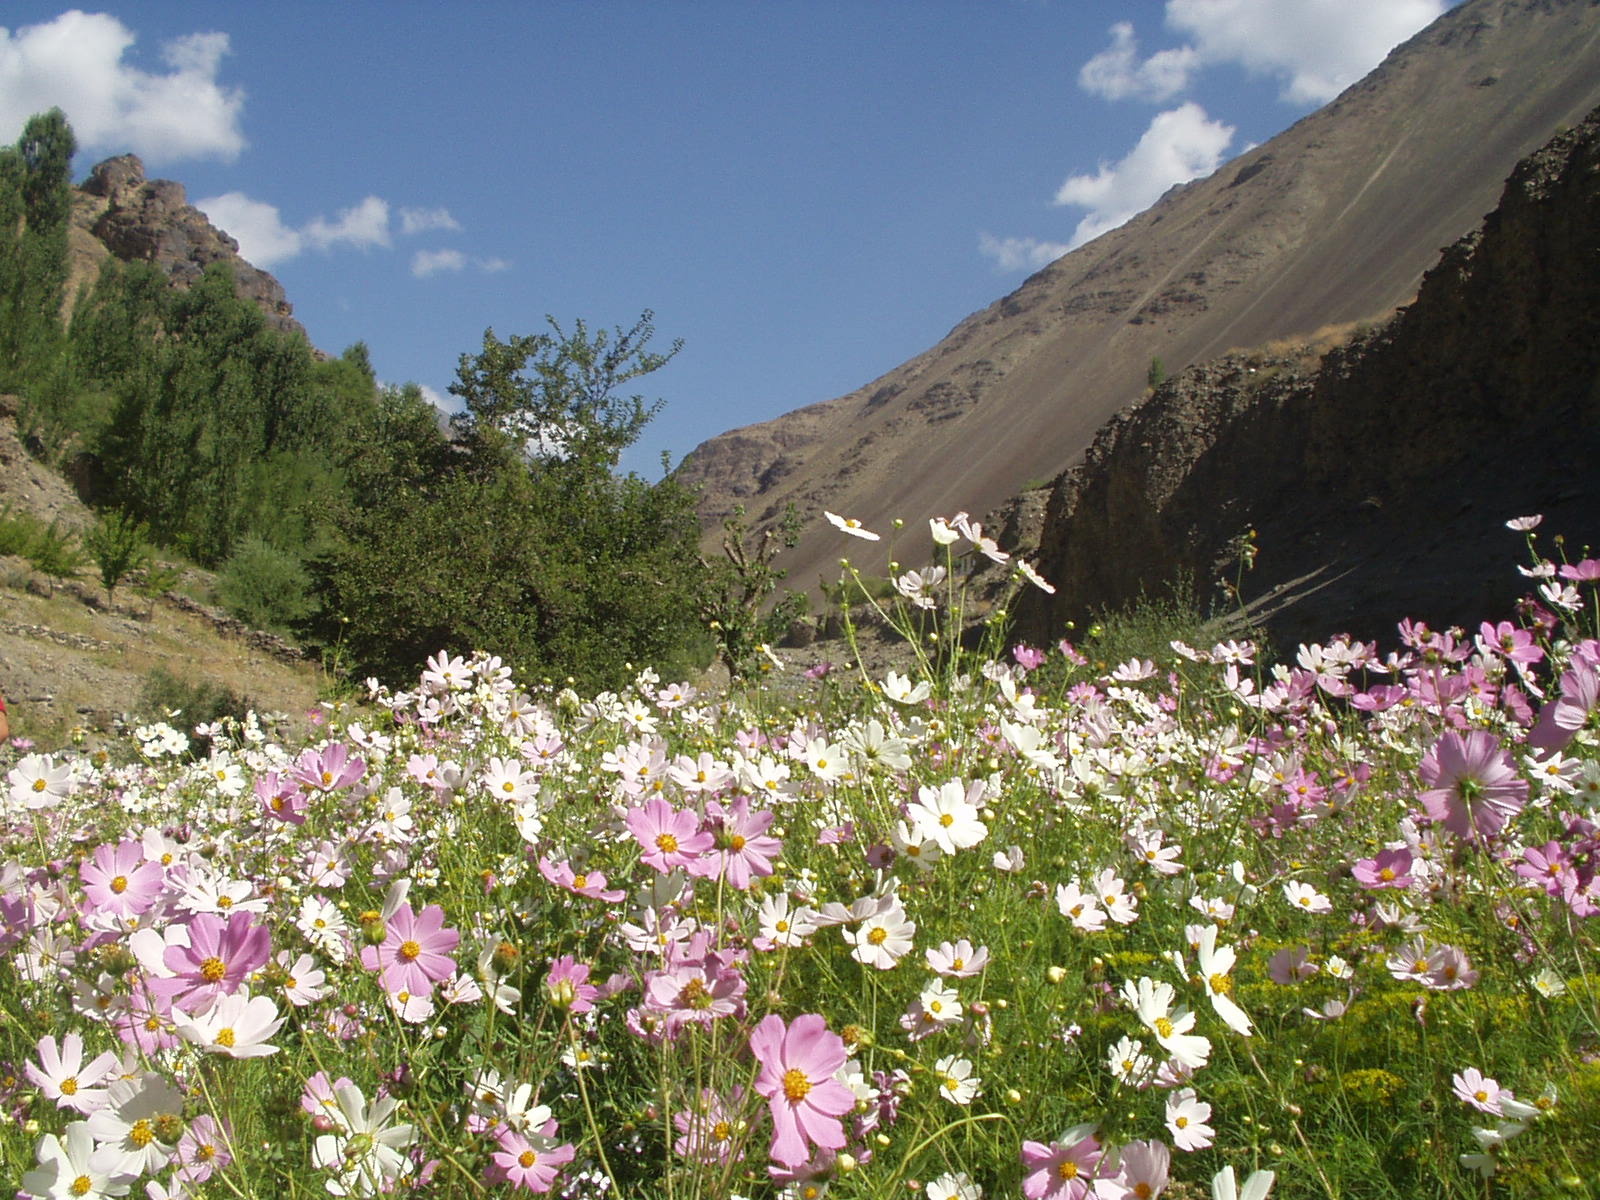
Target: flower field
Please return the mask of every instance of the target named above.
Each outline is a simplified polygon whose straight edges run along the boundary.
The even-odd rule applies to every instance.
[[[1100,662],[1093,639],[1030,647],[958,651],[963,563],[1005,552],[965,518],[936,522],[883,614],[915,645],[917,669],[876,679],[839,670],[794,692],[756,685],[713,696],[642,673],[625,693],[590,696],[514,678],[496,657],[438,654],[413,688],[324,704],[309,745],[283,744],[264,720],[213,728],[142,727],[107,753],[0,753],[0,1007],[0,1180],[24,1197],[328,1196],[809,1197],[1355,1197],[1600,1195],[1600,648],[1596,622],[1600,561],[1544,559],[1532,517],[1513,522],[1534,554],[1518,619],[1445,632],[1402,620],[1392,648],[1336,637],[1269,658],[1246,640],[1152,648],[1151,657]],[[877,537],[840,517],[841,538]],[[1049,586],[1022,563],[1017,586]]]

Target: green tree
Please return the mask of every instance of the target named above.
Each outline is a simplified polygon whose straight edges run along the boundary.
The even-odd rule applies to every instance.
[[[70,162],[77,146],[71,128],[60,108],[31,117],[14,147],[0,149],[0,385],[28,392],[30,384],[59,370],[64,341],[61,319],[71,201]]]

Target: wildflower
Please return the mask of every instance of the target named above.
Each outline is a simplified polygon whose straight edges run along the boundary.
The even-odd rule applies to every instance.
[[[1237,1184],[1233,1167],[1229,1164],[1212,1178],[1212,1200],[1265,1200],[1275,1180],[1275,1173],[1268,1170],[1257,1170],[1250,1175],[1241,1189]]]
[[[925,959],[930,969],[943,976],[959,978],[973,977],[981,973],[988,964],[989,954],[987,947],[974,948],[969,940],[963,938],[954,943],[944,942],[937,947],[925,949]]]
[[[149,910],[161,893],[164,870],[160,864],[146,861],[141,843],[128,840],[114,846],[103,844],[97,847],[91,860],[80,864],[79,874],[84,884],[85,901],[94,911],[120,918],[137,916]]]
[[[623,890],[606,888],[607,876],[601,871],[576,871],[570,862],[555,863],[546,856],[541,856],[537,864],[540,872],[548,882],[577,895],[613,903],[621,900],[626,896]]]
[[[1413,881],[1411,873],[1413,858],[1408,849],[1383,849],[1373,858],[1359,860],[1351,867],[1351,874],[1362,887],[1368,889],[1407,889]]]
[[[723,876],[730,886],[738,890],[747,890],[754,878],[770,876],[773,871],[773,860],[782,853],[782,842],[766,834],[775,819],[771,811],[751,813],[749,797],[739,796],[727,805],[715,800],[706,802],[706,816],[713,843],[709,853],[685,865],[691,875],[710,877]]]
[[[405,1153],[417,1140],[413,1125],[390,1123],[400,1103],[391,1097],[380,1097],[369,1104],[358,1086],[351,1084],[333,1089],[339,1112],[338,1131],[317,1137],[312,1152],[313,1167],[331,1172],[325,1187],[335,1195],[373,1196],[394,1190],[396,1183],[414,1170],[415,1164]]]
[[[1193,1089],[1183,1088],[1167,1099],[1165,1121],[1178,1149],[1189,1152],[1209,1148],[1214,1138],[1214,1130],[1207,1123],[1212,1113],[1211,1105],[1198,1099]]]
[[[1021,1155],[1025,1175],[1022,1187],[1023,1195],[1030,1200],[1083,1200],[1090,1192],[1097,1174],[1103,1151],[1090,1126],[1080,1125],[1064,1134],[1061,1141],[1046,1144],[1024,1140]]]
[[[1418,795],[1428,815],[1460,838],[1480,841],[1495,835],[1527,804],[1529,783],[1518,776],[1511,756],[1493,732],[1479,730],[1463,735],[1448,731],[1424,754],[1419,767],[1419,776],[1427,788]]]
[[[934,1076],[939,1084],[939,1095],[946,1100],[959,1106],[966,1106],[981,1093],[981,1080],[972,1074],[973,1064],[967,1059],[953,1055],[939,1058],[934,1065]]]
[[[951,524],[940,518],[929,518],[930,536],[937,545],[946,546],[953,544],[961,536]]]
[[[816,931],[817,927],[810,909],[802,906],[791,911],[789,897],[784,892],[763,896],[759,910],[760,933],[753,943],[758,950],[771,950],[778,947],[795,947],[803,945],[805,938]]]
[[[234,1159],[227,1129],[210,1115],[200,1115],[190,1121],[178,1143],[176,1157],[179,1164],[175,1178],[182,1183],[203,1183],[218,1170],[227,1167]]]
[[[983,1193],[981,1187],[962,1171],[944,1173],[927,1182],[923,1190],[924,1200],[981,1200]]]
[[[1107,914],[1100,908],[1093,894],[1082,890],[1076,879],[1069,883],[1056,886],[1055,896],[1058,910],[1080,930],[1094,933],[1104,928]]]
[[[781,1017],[773,1013],[762,1019],[750,1036],[750,1048],[760,1067],[754,1086],[757,1093],[768,1100],[775,1131],[769,1157],[782,1166],[794,1167],[808,1160],[810,1145],[837,1152],[847,1141],[840,1117],[854,1107],[855,1097],[848,1088],[833,1077],[847,1058],[843,1039],[828,1030],[821,1014],[802,1014],[786,1027]]]
[[[28,754],[7,775],[10,803],[17,808],[36,811],[53,807],[72,793],[75,788],[70,763],[57,765],[51,756]]]
[[[383,940],[377,945],[365,945],[360,953],[361,963],[366,969],[380,972],[382,987],[391,994],[402,992],[420,995],[430,994],[435,982],[450,978],[456,969],[456,961],[449,956],[459,943],[460,935],[457,930],[444,927],[445,913],[439,905],[426,905],[420,913],[414,913],[408,901],[400,901],[383,927]]]
[[[735,1135],[743,1131],[744,1122],[738,1117],[744,1096],[743,1088],[735,1086],[726,1100],[709,1089],[702,1089],[698,1102],[689,1109],[675,1111],[673,1119],[680,1136],[674,1142],[673,1152],[686,1159],[712,1163],[725,1163],[729,1160]]]
[[[1015,560],[1016,568],[1023,578],[1036,587],[1048,594],[1054,594],[1056,590],[1054,586],[1045,580],[1030,563],[1020,557]]]
[[[40,1064],[24,1063],[24,1075],[60,1108],[68,1108],[87,1114],[102,1106],[106,1098],[106,1087],[99,1086],[115,1078],[119,1070],[116,1055],[106,1051],[84,1064],[82,1037],[74,1031],[63,1036],[59,1045],[53,1036],[46,1035],[35,1045]]]
[[[1540,970],[1529,982],[1531,987],[1540,995],[1547,999],[1555,999],[1565,994],[1567,990],[1566,984],[1559,975],[1546,966]]]
[[[226,921],[211,913],[197,913],[187,926],[178,926],[168,930],[167,944],[161,956],[161,965],[172,974],[168,977],[149,979],[145,985],[183,1011],[193,1013],[206,1008],[219,997],[236,991],[252,973],[264,966],[270,957],[270,930],[255,923],[248,912],[234,912]],[[187,945],[181,944],[173,935],[187,938]]]
[[[946,782],[936,789],[925,786],[919,788],[917,801],[908,806],[907,815],[922,838],[933,841],[947,854],[974,846],[987,835],[988,827],[980,818],[979,805],[983,798],[986,786],[981,779],[968,786],[957,778]]]
[[[655,796],[642,806],[629,809],[626,818],[627,827],[643,850],[642,861],[660,873],[665,874],[690,862],[714,846],[712,833],[699,830],[699,820],[693,812],[676,810],[663,798]]]
[[[1129,980],[1124,984],[1124,995],[1141,1020],[1155,1035],[1162,1048],[1182,1065],[1192,1071],[1204,1066],[1209,1057],[1211,1046],[1209,1039],[1191,1033],[1196,1021],[1194,1014],[1185,1008],[1171,1009],[1175,994],[1172,986],[1164,981],[1157,983],[1146,976],[1136,982]]]
[[[219,997],[201,1015],[177,1022],[177,1031],[181,1037],[207,1051],[237,1058],[258,1057],[276,1053],[279,1047],[266,1043],[284,1023],[273,1000],[267,996],[251,996],[247,987],[236,992]]]
[[[825,511],[824,516],[833,526],[852,536],[871,541],[880,540],[880,535],[865,528],[859,520],[841,517],[831,512]]]
[[[1214,1010],[1230,1028],[1243,1036],[1252,1036],[1251,1020],[1231,997],[1233,981],[1229,974],[1236,962],[1236,953],[1232,947],[1217,947],[1218,926],[1208,924],[1201,933],[1198,948],[1199,971]]]
[[[1151,1057],[1143,1052],[1143,1043],[1124,1035],[1112,1048],[1108,1056],[1108,1067],[1119,1083],[1142,1090],[1150,1085],[1154,1075],[1155,1065]]]
[[[1100,1200],[1150,1200],[1161,1193],[1167,1185],[1170,1168],[1170,1150],[1159,1140],[1132,1141],[1122,1149],[1118,1159],[1118,1172],[1114,1180],[1096,1180],[1096,1193]]]
[[[588,1012],[593,1009],[593,1000],[598,994],[598,988],[588,982],[591,971],[589,964],[578,963],[572,955],[564,955],[552,960],[544,985],[553,1006],[577,1014]]]
[[[854,946],[850,956],[863,964],[882,970],[892,969],[904,955],[912,949],[916,925],[908,919],[904,911],[896,901],[890,899],[888,904],[862,922],[859,929],[843,929],[844,940]]]
[[[1126,882],[1119,877],[1111,867],[1098,872],[1093,880],[1097,900],[1104,908],[1106,915],[1117,924],[1130,924],[1137,920],[1137,899],[1126,890]]]
[[[1284,898],[1294,907],[1300,910],[1314,914],[1325,914],[1332,911],[1332,903],[1328,896],[1320,892],[1314,887],[1302,881],[1290,881],[1283,886]]]
[[[1454,1095],[1480,1112],[1497,1116],[1503,1115],[1500,1101],[1501,1089],[1497,1081],[1483,1075],[1476,1067],[1470,1067],[1453,1075],[1452,1080]]]
[[[518,1131],[507,1126],[500,1129],[494,1137],[498,1148],[491,1155],[493,1181],[501,1181],[539,1193],[550,1192],[561,1167],[574,1159],[577,1149],[571,1144],[559,1144],[555,1138],[557,1123],[551,1119],[536,1130]]]
[[[105,1162],[111,1171],[134,1175],[152,1173],[161,1169],[173,1156],[179,1131],[173,1128],[170,1140],[162,1136],[183,1108],[183,1095],[161,1075],[152,1072],[113,1082],[109,1087],[105,1105],[90,1115],[86,1123],[88,1131],[107,1151]]]
[[[68,1197],[96,1200],[100,1198],[125,1196],[140,1172],[122,1169],[114,1164],[115,1157],[98,1146],[85,1121],[77,1121],[68,1125],[61,1136],[49,1133],[41,1140],[36,1153],[39,1167],[22,1175],[20,1195],[43,1198]]]
[[[1309,947],[1283,948],[1273,954],[1268,962],[1268,975],[1274,982],[1284,986],[1288,986],[1310,977],[1319,971],[1319,967],[1309,961]]]

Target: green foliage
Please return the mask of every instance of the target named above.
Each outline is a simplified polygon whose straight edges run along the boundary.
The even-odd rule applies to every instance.
[[[149,563],[150,549],[147,543],[148,531],[141,521],[124,512],[114,511],[102,515],[93,527],[81,538],[83,546],[98,568],[100,579],[109,600],[123,580]]]
[[[175,675],[163,667],[157,666],[145,678],[141,695],[144,716],[158,720],[181,720],[185,726],[213,723],[227,717],[242,722],[255,706],[250,699],[237,693],[224,684],[210,680],[192,682]]]
[[[60,108],[30,118],[15,146],[0,149],[0,388],[27,392],[29,383],[55,369],[65,346],[60,316],[66,272],[67,228],[70,211],[70,162],[77,144]]]
[[[1148,366],[1146,378],[1147,386],[1153,390],[1160,387],[1167,377],[1167,372],[1163,362],[1159,357],[1152,357]]]
[[[619,683],[630,664],[682,660],[696,640],[697,528],[690,495],[671,478],[655,483],[613,472],[620,452],[634,441],[658,406],[616,395],[622,385],[662,366],[671,356],[646,349],[653,330],[647,313],[631,330],[592,334],[581,320],[569,336],[552,320],[552,333],[500,340],[489,330],[481,354],[463,357],[454,392],[467,406],[456,422],[459,443],[447,444],[419,393],[389,393],[379,399],[375,418],[348,441],[341,462],[350,486],[334,511],[335,535],[312,565],[324,609],[312,628],[326,643],[338,641],[356,673],[403,678],[439,649],[469,650],[490,645],[526,673],[569,675],[594,685]]]
[[[800,521],[795,507],[790,503],[780,526],[765,530],[752,547],[742,505],[724,522],[723,559],[712,561],[700,557],[703,574],[698,606],[700,618],[716,642],[718,654],[734,678],[748,676],[757,663],[760,645],[778,641],[789,625],[807,611],[805,595],[791,591],[769,609],[766,603],[787,573],[771,565],[779,550],[796,545]]]
[[[299,557],[255,535],[248,535],[238,541],[232,555],[222,567],[217,580],[218,594],[230,612],[258,629],[286,632],[307,618],[315,609],[310,576]]]
[[[84,556],[73,531],[62,529],[57,521],[45,522],[29,513],[13,513],[8,505],[0,514],[0,555],[14,555],[26,558],[36,570],[56,580],[73,577],[84,565]]]

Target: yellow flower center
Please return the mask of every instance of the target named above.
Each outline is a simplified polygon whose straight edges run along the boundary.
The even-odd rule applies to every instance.
[[[232,906],[234,902],[231,896],[222,895],[218,897],[217,903],[219,908],[226,909]]]
[[[952,960],[951,965],[952,970],[959,972],[965,968],[965,960],[959,957]]]
[[[953,814],[945,813],[940,815],[939,821],[940,827],[949,828],[954,824],[954,819]]]
[[[790,924],[787,920],[779,919],[774,926],[776,932],[781,933],[787,933],[791,928]]]
[[[667,833],[661,833],[656,839],[655,844],[663,853],[670,854],[677,852],[678,848],[678,842],[674,835]]]
[[[75,1178],[70,1188],[71,1193],[76,1196],[82,1196],[88,1194],[93,1185],[91,1178],[85,1175],[81,1175]]]
[[[1392,867],[1385,866],[1379,872],[1379,878],[1384,882],[1393,882],[1396,878],[1396,874]]]
[[[572,885],[575,890],[582,890],[588,886],[588,878],[586,874],[578,874],[573,877]]]
[[[78,1090],[78,1084],[75,1076],[69,1077],[61,1082],[59,1086],[59,1090],[62,1095],[71,1096],[76,1094]]]
[[[153,1139],[153,1133],[151,1123],[148,1119],[139,1119],[133,1125],[128,1134],[128,1140],[136,1149],[144,1149]]]
[[[111,880],[109,887],[113,893],[120,894],[126,890],[128,883],[126,876],[119,875]]]
[[[1480,1103],[1486,1103],[1488,1099],[1488,1095],[1486,1091],[1480,1089],[1474,1093],[1474,1099]]]
[[[729,846],[735,852],[739,852],[746,846],[746,839],[741,835],[734,834],[730,839]]]
[[[1148,1200],[1153,1194],[1153,1188],[1149,1182],[1141,1180],[1134,1185],[1132,1190],[1134,1195],[1141,1200]]]
[[[522,1152],[518,1157],[518,1162],[522,1168],[526,1169],[530,1168],[538,1162],[537,1155],[531,1148]]]
[[[1164,1038],[1171,1037],[1174,1031],[1174,1024],[1165,1016],[1156,1018],[1153,1024],[1156,1031],[1160,1037]]]
[[[1179,1116],[1174,1120],[1174,1124],[1179,1130],[1186,1128],[1189,1123],[1189,1119],[1185,1116]]]
[[[797,1068],[790,1068],[785,1073],[783,1079],[783,1089],[785,1097],[792,1103],[797,1103],[806,1097],[813,1085],[804,1072]]]
[[[1070,1180],[1076,1178],[1080,1172],[1078,1162],[1068,1159],[1059,1164],[1057,1171],[1058,1178],[1062,1180]]]
[[[44,792],[47,788],[47,784],[46,780],[42,778],[37,778],[31,787],[34,792]]]
[[[208,983],[214,984],[222,980],[226,974],[226,964],[219,958],[212,956],[202,961],[200,974],[203,980]]]
[[[710,1134],[713,1139],[720,1142],[730,1140],[732,1129],[730,1122],[722,1120],[716,1123],[711,1129]]]
[[[881,946],[887,939],[887,930],[880,926],[872,929],[868,935],[867,941],[874,946]]]
[[[217,1032],[215,1039],[215,1043],[226,1048],[232,1048],[236,1043],[236,1037],[234,1029],[230,1027],[224,1027]]]
[[[1233,990],[1233,982],[1230,976],[1219,974],[1212,974],[1208,981],[1211,991],[1219,995],[1226,995]]]
[[[420,955],[422,947],[414,940],[406,940],[401,945],[397,953],[398,958],[406,962],[412,962]]]

